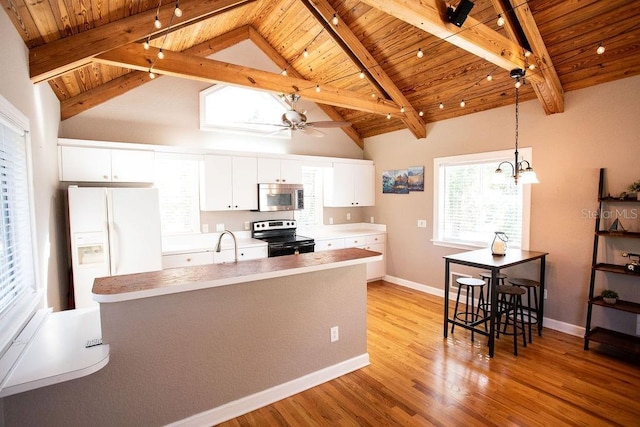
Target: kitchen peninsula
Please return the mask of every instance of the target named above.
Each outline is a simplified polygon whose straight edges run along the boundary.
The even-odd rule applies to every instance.
[[[368,365],[366,330],[366,263],[382,259],[379,253],[357,248],[222,264],[168,269],[160,271],[96,279],[93,292],[100,306],[103,342],[109,345],[109,364],[90,376],[22,393],[5,398],[5,421],[18,420],[26,424],[123,425],[212,425]],[[339,327],[338,340],[332,343],[330,330]]]

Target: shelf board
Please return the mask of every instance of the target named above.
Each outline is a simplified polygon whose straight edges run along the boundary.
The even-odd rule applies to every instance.
[[[585,335],[585,339],[617,347],[625,350],[626,351],[640,354],[640,337],[626,334],[620,332],[614,331],[599,327],[595,327]]]
[[[610,264],[606,263],[599,263],[592,267],[592,268],[596,270],[614,273],[620,274],[624,274],[639,277],[640,279],[640,274],[636,273],[629,272],[623,265]]]
[[[612,197],[608,196],[610,197],[600,197],[599,200],[601,202],[610,202],[631,203],[638,203],[639,201],[640,200],[630,198],[620,199],[621,198]]]
[[[631,232],[627,231],[621,232],[613,232],[604,230],[600,230],[596,232],[600,236],[614,237],[629,238],[640,238],[640,232]]]
[[[597,305],[617,310],[622,311],[638,314],[640,314],[640,304],[633,302],[618,299],[615,304],[608,304],[604,302],[602,297],[599,296],[592,299],[591,302],[593,305]]]

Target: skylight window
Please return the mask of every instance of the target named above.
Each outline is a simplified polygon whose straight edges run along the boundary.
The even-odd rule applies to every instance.
[[[282,114],[288,110],[287,105],[276,96],[270,93],[231,86],[217,85],[200,92],[200,130],[211,130],[257,134],[264,136],[291,138],[291,131],[282,131],[280,126]]]

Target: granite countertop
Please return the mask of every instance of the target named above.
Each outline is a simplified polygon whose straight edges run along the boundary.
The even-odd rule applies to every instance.
[[[251,260],[235,263],[216,264],[168,269],[152,272],[97,278],[94,283],[92,291],[94,300],[100,303],[117,302],[222,286],[280,277],[360,264],[382,260],[381,253],[355,248],[330,251],[306,253],[302,254]]]

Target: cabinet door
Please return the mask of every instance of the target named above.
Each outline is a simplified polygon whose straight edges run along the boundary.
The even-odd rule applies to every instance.
[[[111,182],[111,154],[109,149],[61,146],[60,150],[61,164],[60,177],[62,181],[95,182]]]
[[[154,182],[154,151],[132,150],[111,150],[111,174],[113,182],[142,182],[149,183]]]
[[[233,188],[232,194],[233,198],[233,210],[256,210],[258,207],[257,182],[258,184],[257,171],[257,159],[253,157],[233,157],[232,162]]]
[[[266,245],[265,246],[245,248],[238,248],[238,257],[239,261],[243,260],[262,259],[268,257],[268,249]]]
[[[367,263],[367,280],[377,279],[385,276],[386,272],[386,266],[384,257],[385,255],[385,245],[386,244],[382,243],[367,245],[365,249],[381,253],[383,254],[383,260],[371,262]]]
[[[326,171],[324,177],[324,205],[332,207],[345,207],[352,206],[354,198],[353,171],[353,165],[344,163],[334,163],[332,168]]]
[[[257,176],[257,181],[260,183],[280,183],[280,159],[262,158],[257,158],[257,167],[258,171]]]
[[[314,250],[317,252],[332,250],[341,249],[345,247],[345,239],[341,238],[335,239],[329,239],[315,240],[315,246]]]
[[[204,155],[204,166],[202,175],[200,205],[201,210],[208,211],[232,210],[233,206],[233,177],[232,158],[228,156]]]
[[[281,182],[289,184],[302,184],[302,162],[297,160],[284,160],[284,159],[280,161],[280,176]]]
[[[374,170],[374,166],[370,165],[354,165],[354,171],[353,177],[354,187],[354,204],[357,206],[371,206],[375,205],[375,193],[374,189],[375,183]]]

